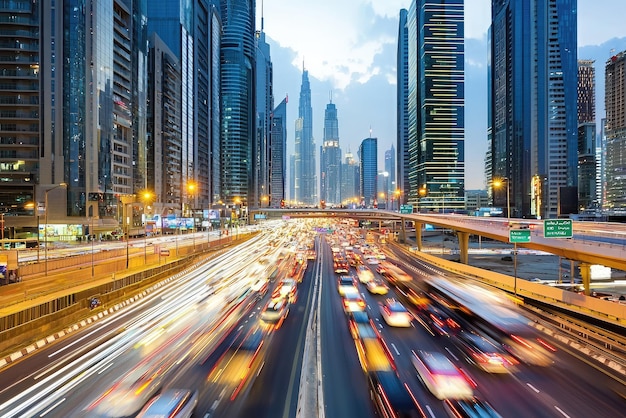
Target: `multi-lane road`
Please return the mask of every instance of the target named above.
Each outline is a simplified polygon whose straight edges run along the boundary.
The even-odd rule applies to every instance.
[[[0,417],[46,416],[55,417],[82,416],[129,416],[137,412],[160,388],[186,388],[198,391],[199,400],[194,417],[309,417],[318,414],[302,404],[303,390],[311,397],[319,379],[322,389],[318,407],[329,417],[376,417],[366,380],[337,290],[331,250],[321,233],[314,239],[309,232],[290,225],[286,232],[277,228],[229,251],[203,265],[194,266],[124,309],[106,316],[92,326],[45,347],[0,371]],[[625,385],[606,376],[591,365],[589,360],[551,341],[557,348],[553,364],[547,367],[520,366],[515,373],[503,375],[488,374],[469,365],[449,337],[434,337],[415,319],[411,328],[389,328],[380,317],[378,304],[394,294],[393,287],[387,296],[370,295],[362,284],[358,284],[369,314],[393,356],[399,374],[428,417],[447,417],[443,405],[420,384],[410,360],[411,350],[442,351],[476,383],[476,395],[487,401],[504,417],[557,417],[622,416],[626,402],[619,394],[625,392]],[[316,243],[316,260],[311,260],[280,328],[259,319],[281,279],[289,274],[299,244],[297,237],[305,235]],[[310,376],[301,374],[312,319],[319,328],[320,344],[320,376]],[[411,260],[405,269],[417,280],[437,273]],[[270,275],[276,268],[278,272],[266,291],[256,281]],[[410,261],[405,254],[395,254],[401,266]],[[243,349],[254,342],[251,356]]]

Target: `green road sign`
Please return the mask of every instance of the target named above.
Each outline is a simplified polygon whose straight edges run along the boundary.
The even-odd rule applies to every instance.
[[[543,229],[545,238],[573,238],[573,225],[571,219],[552,219],[550,220],[544,220],[544,227]]]
[[[509,242],[512,243],[527,243],[531,241],[531,236],[530,232],[532,232],[528,229],[513,229],[509,230]]]
[[[411,205],[401,205],[400,208],[400,213],[403,214],[412,214],[413,212],[413,206]]]

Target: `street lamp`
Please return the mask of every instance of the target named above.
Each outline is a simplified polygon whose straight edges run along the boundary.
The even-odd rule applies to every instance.
[[[503,177],[493,181],[493,187],[498,188],[503,187],[505,182],[506,182],[506,189],[507,219],[510,219],[510,189],[509,180],[507,177]]]
[[[147,218],[146,209],[149,205],[154,195],[151,191],[144,191],[141,196],[144,204],[143,210],[144,208],[144,264],[148,263],[147,262]]]
[[[192,228],[193,248],[194,253],[195,251],[195,215],[192,206],[193,197],[195,194],[197,187],[196,183],[192,181],[187,182],[187,190],[189,198],[189,213],[191,213],[192,223]]]
[[[428,190],[425,183],[418,189],[418,197],[417,204],[418,202],[417,209],[417,213],[420,213],[420,209],[419,204],[422,198],[427,196],[428,192]]]
[[[53,190],[61,187],[65,187],[68,185],[64,182],[54,186],[44,191],[44,224],[45,222],[44,231],[44,246],[45,268],[45,276],[49,275],[48,274],[48,242],[47,238],[48,234],[47,232],[48,222],[48,193]]]

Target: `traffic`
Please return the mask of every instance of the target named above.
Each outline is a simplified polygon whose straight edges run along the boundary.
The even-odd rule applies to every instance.
[[[530,416],[571,417],[595,415],[620,416],[624,408],[623,386],[563,349],[553,335],[545,335],[532,326],[533,321],[502,294],[417,261],[400,246],[378,242],[370,232],[349,224],[318,220],[286,220],[270,223],[252,239],[193,266],[132,304],[57,343],[35,352],[10,368],[0,370],[0,417],[135,416],[215,417],[278,416],[298,417],[319,416],[305,407],[301,397],[311,379],[302,370],[312,317],[319,328],[318,356],[323,402],[319,400],[325,416],[360,417],[526,417]],[[178,405],[165,413],[165,405]]]

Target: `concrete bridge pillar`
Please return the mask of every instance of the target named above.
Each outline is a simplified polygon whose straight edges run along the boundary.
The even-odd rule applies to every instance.
[[[404,219],[401,219],[401,227],[399,232],[398,241],[401,243],[406,243],[406,230],[405,223]]]
[[[416,239],[416,245],[418,249],[418,251],[422,251],[423,244],[422,241],[422,233],[424,224],[420,222],[414,222],[415,227]]]
[[[582,283],[584,287],[584,293],[587,297],[591,295],[590,287],[591,281],[591,276],[590,269],[591,265],[587,263],[580,262],[579,265],[580,272],[582,280]]]
[[[468,253],[469,245],[469,238],[470,234],[466,232],[457,231],[457,235],[458,239],[460,254],[460,262],[464,264],[469,264],[469,257]]]

